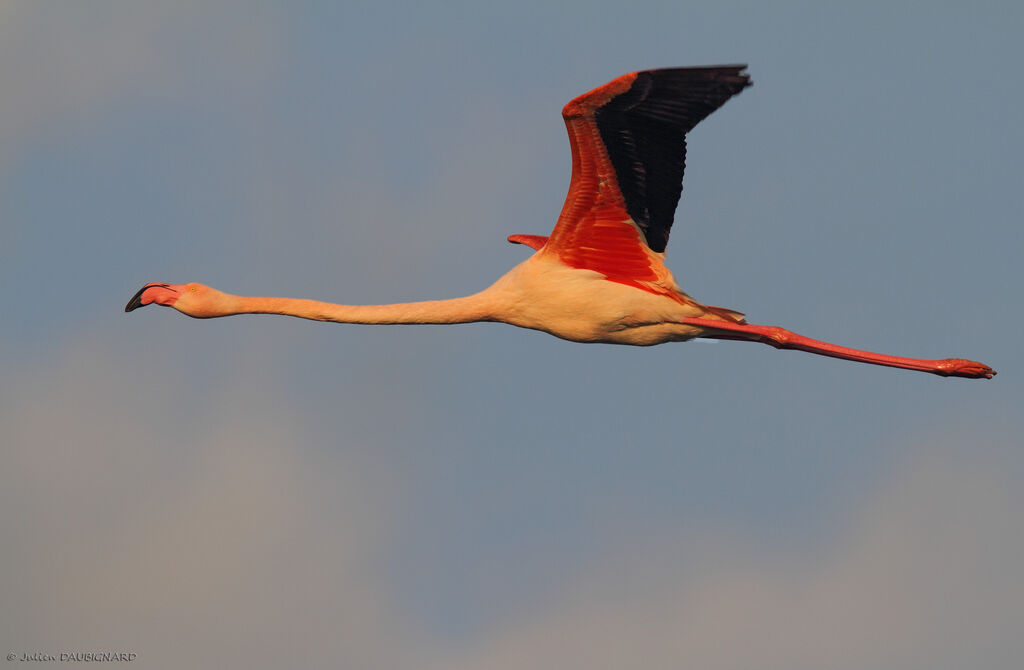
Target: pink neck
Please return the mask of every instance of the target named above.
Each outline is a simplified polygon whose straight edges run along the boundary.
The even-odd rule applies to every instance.
[[[452,324],[494,320],[491,301],[482,294],[453,299],[382,305],[344,305],[303,299],[262,297],[228,296],[216,317],[238,314],[279,314],[320,321],[361,324]]]

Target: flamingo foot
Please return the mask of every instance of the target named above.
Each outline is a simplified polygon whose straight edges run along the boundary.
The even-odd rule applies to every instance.
[[[933,372],[933,374],[944,376],[954,376],[970,378],[983,378],[990,379],[997,374],[990,366],[977,362],[964,359],[958,359],[952,358],[939,361],[937,368]]]

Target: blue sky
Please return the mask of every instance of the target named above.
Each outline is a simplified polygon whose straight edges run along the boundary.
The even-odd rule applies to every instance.
[[[81,6],[8,1],[0,6],[0,267],[3,282],[0,505],[0,642],[10,651],[135,650],[139,667],[244,666],[503,668],[540,667],[900,668],[1012,667],[1023,654],[1024,566],[1020,280],[1021,26],[1024,13],[1015,3],[550,3],[485,4],[104,2]],[[200,281],[230,292],[370,303],[453,297],[483,288],[528,254],[505,235],[550,232],[569,183],[569,151],[558,110],[571,98],[632,69],[746,61],[754,84],[691,133],[685,184],[667,262],[689,294],[763,322],[850,346],[919,357],[964,356],[989,363],[1001,373],[993,382],[947,379],[735,343],[689,343],[645,349],[577,344],[501,325],[362,327],[253,316],[198,322],[159,308],[124,315],[123,304],[145,281]]]

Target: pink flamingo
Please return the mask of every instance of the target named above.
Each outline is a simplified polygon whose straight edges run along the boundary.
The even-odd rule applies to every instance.
[[[568,195],[551,236],[512,235],[507,240],[534,248],[535,253],[480,293],[455,299],[371,306],[342,305],[302,299],[234,296],[201,284],[148,283],[127,303],[126,312],[151,303],[169,306],[194,318],[209,318],[240,314],[280,314],[321,321],[367,324],[446,324],[493,321],[544,331],[566,340],[646,346],[701,337],[761,342],[782,349],[792,349],[859,362],[916,370],[943,376],[990,378],[996,373],[988,365],[963,359],[926,360],[871,353],[811,339],[778,327],[748,324],[740,312],[699,303],[681,290],[662,261],[682,186],[687,132],[751,83],[742,65],[650,70],[626,74],[567,103],[562,113],[568,131],[572,155],[572,175]]]

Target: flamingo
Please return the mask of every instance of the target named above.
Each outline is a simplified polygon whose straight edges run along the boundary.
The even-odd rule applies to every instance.
[[[748,324],[741,312],[700,303],[681,290],[663,260],[682,185],[688,131],[751,83],[743,65],[657,69],[628,73],[570,101],[561,111],[570,139],[572,174],[568,194],[551,236],[512,234],[507,240],[532,248],[535,252],[487,288],[472,295],[452,299],[382,305],[343,305],[304,299],[236,296],[199,284],[146,283],[127,303],[126,313],[153,302],[198,319],[241,314],[279,314],[320,321],[362,324],[450,324],[476,322],[498,322],[540,330],[570,341],[646,346],[700,338],[761,342],[780,349],[791,349],[858,362],[968,378],[992,378],[996,371],[982,363],[961,359],[927,360],[873,353],[812,339],[779,327]]]

